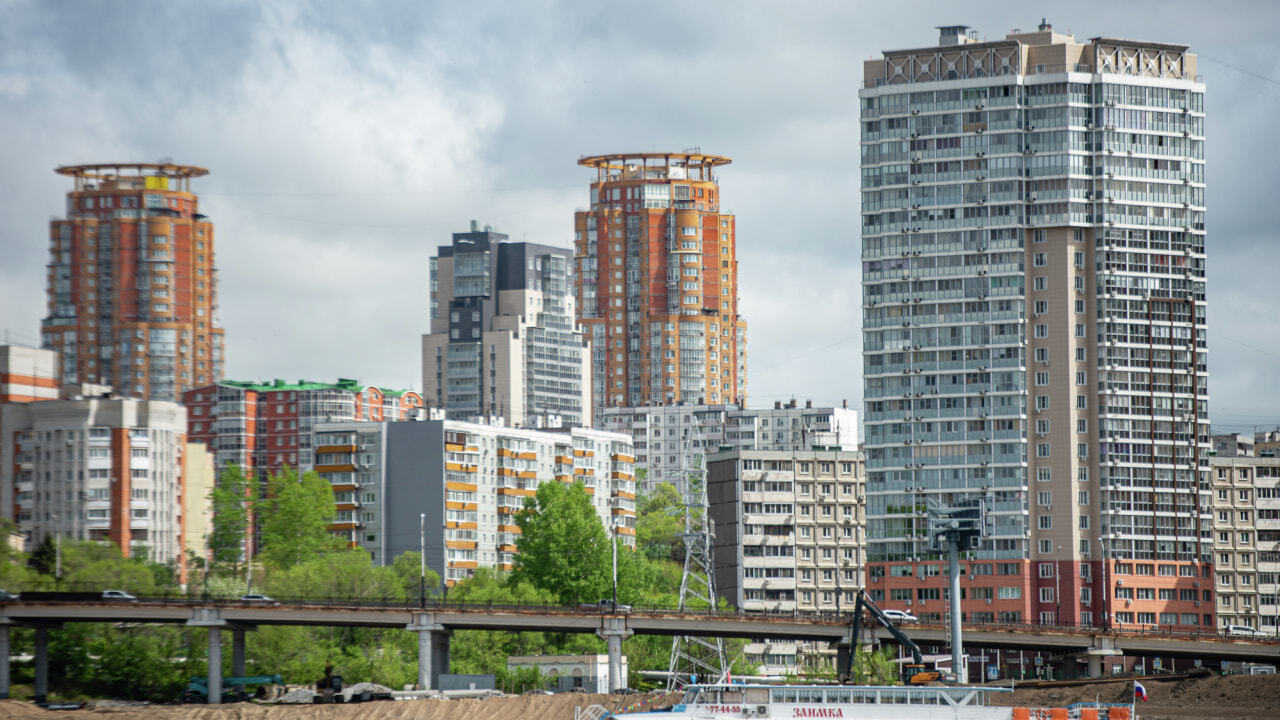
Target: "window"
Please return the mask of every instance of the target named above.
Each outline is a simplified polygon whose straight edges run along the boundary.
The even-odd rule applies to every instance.
[[[1049,400],[1049,396],[1043,395],[1036,395],[1036,410],[1047,410],[1050,406]]]
[[[1050,443],[1036,443],[1036,456],[1042,458],[1048,458],[1051,454],[1051,448]]]
[[[1078,491],[1078,505],[1084,506],[1088,506],[1090,503],[1090,498],[1089,491]]]
[[[1051,587],[1043,587],[1039,589],[1039,598],[1041,602],[1055,602],[1055,588]]]
[[[1042,530],[1048,530],[1052,529],[1052,516],[1048,515],[1040,515],[1038,518],[1038,528]]]
[[[1041,252],[1033,253],[1033,266],[1038,267],[1043,267],[1047,265],[1047,258],[1046,253]]]
[[[1075,375],[1075,384],[1078,386],[1083,386],[1087,385],[1087,371],[1077,371]]]
[[[1075,338],[1086,338],[1086,325],[1082,323],[1077,323],[1075,326]]]
[[[1053,553],[1052,541],[1047,539],[1041,539],[1038,544],[1039,552],[1046,555]]]
[[[1034,327],[1034,336],[1038,339],[1043,339],[1048,337],[1048,328],[1047,324],[1036,324]]]
[[[1074,312],[1078,314],[1083,314],[1086,312],[1085,305],[1085,301],[1080,299],[1074,300]]]
[[[1036,300],[1033,304],[1033,311],[1035,315],[1042,315],[1047,313],[1047,301],[1041,300]]]
[[[1035,348],[1034,353],[1035,362],[1046,363],[1049,361],[1047,348],[1040,347],[1042,348]]]
[[[1047,467],[1037,467],[1037,482],[1049,482],[1051,479],[1051,468]]]
[[[1033,289],[1036,291],[1043,291],[1047,290],[1047,279],[1043,276],[1038,276],[1033,278]]]
[[[1077,362],[1085,362],[1087,358],[1086,348],[1081,347],[1077,347],[1075,350],[1075,358]]]

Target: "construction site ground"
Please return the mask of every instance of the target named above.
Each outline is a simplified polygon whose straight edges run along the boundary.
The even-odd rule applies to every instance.
[[[107,714],[114,720],[410,720],[511,720],[528,717],[538,720],[573,720],[576,708],[598,704],[610,709],[632,706],[642,710],[655,706],[650,696],[617,696],[568,693],[556,695],[523,695],[473,699],[380,701],[346,705],[279,705],[240,703],[218,706],[196,705],[146,705],[109,704],[75,711],[51,711],[17,700],[0,701],[0,718],[30,719],[102,717]],[[1141,720],[1275,720],[1280,717],[1280,679],[1276,676],[1234,676],[1166,680],[1148,679],[1144,681],[1150,700],[1135,705]],[[1084,685],[1018,689],[1010,694],[997,693],[995,704],[1017,706],[1061,706],[1077,702],[1128,702],[1132,691],[1132,679],[1118,679],[1112,682]]]

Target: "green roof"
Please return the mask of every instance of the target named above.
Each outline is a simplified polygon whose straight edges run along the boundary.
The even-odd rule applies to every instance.
[[[221,380],[216,384],[231,387],[261,392],[278,391],[297,391],[331,389],[335,389],[353,392],[359,392],[367,386],[355,379],[340,378],[335,382],[330,383],[313,381],[301,379],[294,383],[289,383],[281,379],[264,382]],[[399,397],[412,390],[394,390],[383,388],[377,388],[387,397]]]

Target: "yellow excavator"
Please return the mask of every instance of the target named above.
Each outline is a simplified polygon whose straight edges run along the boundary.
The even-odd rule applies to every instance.
[[[887,616],[863,591],[859,589],[853,616],[848,644],[842,646],[838,661],[838,672],[842,681],[847,681],[851,675],[853,653],[856,649],[862,625],[864,611],[870,613],[872,618],[888,631],[895,640],[912,654],[912,662],[904,664],[902,668],[902,683],[912,685],[920,685],[939,682],[943,676],[935,669],[927,669],[921,651],[914,641]]]

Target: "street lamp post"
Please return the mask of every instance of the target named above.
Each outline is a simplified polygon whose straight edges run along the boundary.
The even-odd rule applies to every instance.
[[[420,513],[420,607],[425,609],[425,525],[425,513]]]

